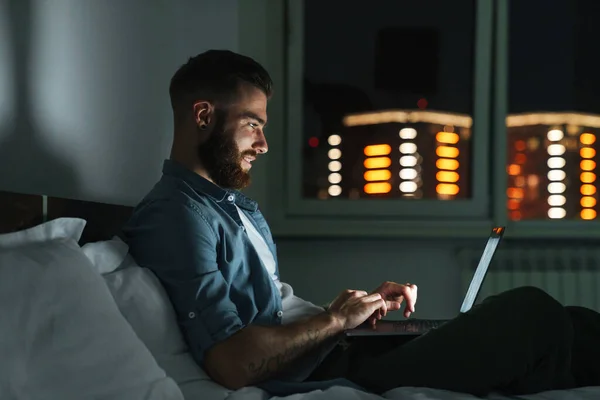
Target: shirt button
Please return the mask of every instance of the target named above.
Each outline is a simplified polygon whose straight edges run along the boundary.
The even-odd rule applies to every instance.
[[[235,198],[234,195],[229,195],[227,198],[228,201],[230,202],[234,202]]]
[[[245,226],[242,226],[240,227],[242,231],[245,231],[246,230]]]
[[[189,312],[188,317],[191,319],[195,318],[195,316],[196,316],[194,312]]]
[[[281,311],[278,311],[276,315],[277,315],[278,318],[281,318],[283,315],[283,311],[279,310]]]

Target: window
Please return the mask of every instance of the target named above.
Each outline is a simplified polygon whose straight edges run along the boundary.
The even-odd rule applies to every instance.
[[[488,159],[492,26],[491,4],[486,1],[463,1],[429,0],[417,2],[380,1],[370,6],[359,0],[303,1],[288,1],[290,32],[288,51],[287,180],[287,213],[294,215],[380,216],[430,218],[489,217],[489,198]]]
[[[260,2],[269,22],[261,34],[265,59],[279,86],[285,86],[285,96],[276,96],[270,105],[269,216],[275,235],[459,236],[468,237],[484,235],[492,225],[509,225],[508,236],[539,237],[594,237],[594,221],[598,221],[597,190],[598,136],[600,132],[600,78],[594,74],[597,55],[594,47],[600,4],[592,0],[527,1],[473,0],[457,2],[430,0],[415,2],[382,0],[373,5],[355,0],[289,0],[285,2]],[[257,31],[254,20],[245,32]]]
[[[372,7],[365,7],[362,1],[305,1],[304,11],[303,136],[303,196],[309,198],[327,199],[336,198],[359,199],[365,198],[448,199],[470,197],[469,161],[472,118],[472,95],[474,8],[472,0],[454,6],[443,0],[411,4],[395,1],[383,1]],[[448,25],[445,13],[451,15],[453,23]],[[438,8],[437,18],[431,11],[431,7]]]
[[[597,220],[597,136],[600,132],[600,76],[596,71],[599,59],[596,42],[600,34],[600,26],[596,23],[600,16],[600,3],[592,0],[562,0],[551,2],[540,0],[514,1],[510,2],[509,46],[508,111],[506,121],[508,142],[507,161],[508,186],[506,190],[508,218],[513,221],[550,220]],[[536,14],[540,18],[530,18]]]

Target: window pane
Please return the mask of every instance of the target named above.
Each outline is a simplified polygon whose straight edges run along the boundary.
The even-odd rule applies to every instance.
[[[600,76],[596,70],[600,57],[597,51],[596,39],[600,34],[600,26],[596,23],[600,17],[600,2],[593,0],[559,0],[551,2],[540,0],[510,1],[509,76],[509,114],[507,118],[508,142],[508,215],[513,220],[568,219],[596,219],[597,181],[596,135],[600,133]],[[541,18],[530,18],[536,14]]]
[[[356,0],[305,0],[304,6],[303,181],[304,198],[329,199],[334,198],[357,199],[370,198],[393,199],[463,199],[471,197],[471,172],[474,26],[475,12],[474,1],[427,0],[416,2],[382,0],[371,4]]]

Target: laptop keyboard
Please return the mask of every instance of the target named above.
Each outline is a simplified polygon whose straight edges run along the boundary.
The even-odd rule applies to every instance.
[[[423,320],[415,319],[410,319],[408,320],[398,321],[394,322],[394,331],[411,332],[415,332],[415,333],[428,331],[432,329],[436,329],[448,321],[442,320],[429,320],[421,319]]]

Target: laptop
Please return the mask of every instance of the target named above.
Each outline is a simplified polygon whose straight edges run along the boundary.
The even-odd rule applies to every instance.
[[[356,328],[344,331],[346,337],[385,336],[408,335],[416,336],[421,335],[444,324],[447,320],[408,319],[399,321],[380,320],[373,326],[367,322]],[[494,227],[490,235],[463,301],[462,305],[460,309],[460,313],[464,313],[470,310],[473,306],[479,293],[491,262],[505,231],[505,227]]]

